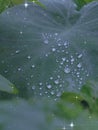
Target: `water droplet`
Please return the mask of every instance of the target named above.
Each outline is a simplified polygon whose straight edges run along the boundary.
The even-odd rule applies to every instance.
[[[56,76],[59,78],[60,78],[60,75]]]
[[[53,87],[49,84],[48,86],[47,84],[47,88],[50,89]]]
[[[32,86],[32,90],[36,89],[35,88],[35,86]]]
[[[89,75],[90,74],[85,75],[88,77]]]
[[[80,54],[79,53],[78,58],[80,58],[84,55]]]
[[[80,63],[76,66],[79,68],[83,67],[82,66],[82,64]]]
[[[20,34],[23,34],[22,30],[21,32],[20,30]]]
[[[87,41],[84,41],[84,44],[87,44]]]
[[[54,79],[52,78],[54,77],[50,77],[50,80]]]
[[[62,52],[65,52],[65,50],[62,50]]]
[[[76,60],[73,58],[72,57],[71,62],[74,62]]]
[[[31,59],[31,56],[26,57],[29,59]]]
[[[56,48],[52,48],[52,51],[55,52],[56,50]]]
[[[68,51],[66,51],[66,54],[68,54]]]
[[[77,75],[78,79],[80,76],[81,75]]]
[[[26,1],[24,4],[25,8],[27,8],[28,7],[28,3]]]
[[[21,71],[21,68],[18,68],[18,71]]]
[[[67,64],[69,61],[70,60],[66,60]]]
[[[59,34],[57,33],[53,34],[56,36]]]
[[[58,79],[54,81],[55,84],[59,84],[59,80]]]
[[[35,65],[34,64],[30,67],[35,68]]]
[[[40,96],[42,96],[42,93],[40,93]]]
[[[48,44],[49,42],[46,38],[44,41],[45,44]]]
[[[64,42],[64,46],[67,46],[69,44],[66,42]]]
[[[61,92],[58,92],[56,96],[59,97],[61,96]]]
[[[46,94],[49,92],[45,91],[45,95]]]
[[[16,50],[15,52],[17,55],[20,51],[21,50]]]
[[[61,62],[59,63],[62,65],[65,63]]]
[[[35,76],[32,75],[29,77],[33,78]]]
[[[83,79],[84,78],[80,78],[81,82]]]
[[[54,95],[55,94],[54,91],[49,92],[52,94],[50,95]]]
[[[42,84],[40,81],[39,85],[41,86]]]
[[[82,84],[81,80],[80,82],[79,80],[79,84]]]
[[[59,42],[58,44],[59,48],[61,45]]]
[[[70,73],[70,68],[66,67],[64,69],[65,74],[66,73]]]
[[[8,71],[9,70],[5,70],[4,73],[7,73]]]
[[[1,62],[3,65],[5,61],[3,60]]]
[[[42,90],[42,87],[38,88],[41,90]]]
[[[61,89],[63,85],[61,84],[59,86]]]
[[[63,56],[62,61],[66,61],[66,58],[64,57]]]
[[[48,54],[45,54],[46,57],[48,57]]]
[[[10,13],[9,11],[6,12],[8,16]]]
[[[27,85],[28,86],[31,84],[28,82]]]
[[[70,124],[71,129],[72,128],[74,127],[74,123],[72,121]]]

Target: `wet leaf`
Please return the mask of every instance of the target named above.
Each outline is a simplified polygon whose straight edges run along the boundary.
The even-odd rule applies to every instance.
[[[18,92],[14,85],[9,81],[1,75],[0,76],[0,91],[2,91],[15,94],[15,93],[19,93]]]
[[[41,0],[40,2],[48,8],[45,10],[35,5],[34,6],[32,2],[28,4],[28,7],[23,4],[23,5],[16,6],[7,10],[0,15],[0,73],[5,76],[14,83],[19,89],[22,96],[30,95],[39,96],[48,96],[52,97],[57,98],[65,91],[80,91],[80,88],[85,84],[87,80],[92,79],[97,80],[98,64],[98,43],[97,45],[98,37],[98,12],[98,2],[93,2],[84,7],[79,11],[76,10],[74,3],[70,0],[61,1],[57,0],[49,1]]]
[[[81,93],[85,94],[90,97],[92,97],[92,93],[93,89],[89,86],[91,86],[88,82],[87,84],[82,86],[81,91]]]
[[[77,6],[78,11],[79,10],[85,5],[95,0],[74,0]]]
[[[61,96],[62,101],[63,100],[67,100],[71,102],[78,100],[76,99],[82,100],[83,98],[79,93],[69,92],[64,92]]]

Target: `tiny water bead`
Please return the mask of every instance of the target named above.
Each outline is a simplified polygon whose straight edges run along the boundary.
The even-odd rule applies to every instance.
[[[31,59],[31,56],[27,56],[27,59]]]
[[[76,85],[77,83],[79,90],[80,88],[83,84],[84,82],[85,84],[85,80],[89,74],[88,75],[88,70],[85,65],[84,67],[85,62],[83,60],[84,53],[74,52],[74,53],[70,51],[70,46],[69,42],[64,42],[64,44],[61,43],[61,39],[57,41],[60,41],[60,44],[58,49],[58,44],[51,47],[50,46],[50,50],[52,48],[53,51],[49,50],[48,53],[50,54],[46,56],[49,57],[54,56],[55,58],[55,63],[57,64],[57,68],[55,68],[52,74],[47,80],[46,85],[46,89],[47,87],[49,91],[44,94],[49,95],[47,94],[57,97],[59,97],[63,91],[67,89],[66,88],[67,85],[64,84],[68,83],[70,85],[67,86],[70,86],[69,89],[71,89],[77,86]],[[43,93],[45,84],[43,87],[44,88],[39,89],[41,90],[41,93]],[[65,48],[63,47],[66,46],[64,51],[61,51]],[[45,83],[45,82],[41,82],[42,84]],[[48,33],[46,36],[48,37]],[[50,38],[50,33],[49,36]],[[58,54],[59,51],[59,56]],[[56,78],[57,76],[57,80]],[[52,36],[51,37],[52,39]],[[40,87],[40,84],[39,85]]]
[[[47,44],[50,42],[46,39],[45,41],[44,39],[44,43]]]
[[[71,123],[66,123],[64,120],[63,127],[60,129],[65,130],[73,130],[73,129],[75,125],[72,121]]]
[[[82,66],[82,63],[80,63],[76,66],[79,68],[83,67]]]
[[[59,84],[59,80],[58,79],[54,81],[55,84]]]
[[[64,68],[64,72],[68,74],[68,72],[69,74],[71,70],[69,69],[71,68],[66,67]]]
[[[34,86],[32,86],[32,90],[35,90],[36,87]]]
[[[36,68],[35,67],[34,63],[33,65],[31,65],[32,68]]]
[[[53,91],[50,92],[52,96],[53,95],[56,93]]]
[[[53,77],[50,77],[50,80],[53,80]]]
[[[26,1],[24,4],[24,5],[26,9],[29,5]]]
[[[18,71],[21,71],[23,69],[19,68],[18,67]]]
[[[56,48],[52,48],[52,51],[55,52],[56,50]]]
[[[44,84],[41,82],[38,84],[41,86]]]
[[[84,55],[80,54],[79,53],[78,58],[82,58],[82,56]]]
[[[53,87],[49,84],[48,86],[47,84],[47,88],[50,89]]]
[[[20,51],[21,50],[16,50],[15,52],[17,55]]]
[[[22,30],[21,32],[20,30],[20,34],[23,34]]]
[[[72,121],[70,124],[71,129],[72,128],[74,127],[74,123]]]
[[[63,56],[62,61],[66,61],[66,58],[64,57]]]

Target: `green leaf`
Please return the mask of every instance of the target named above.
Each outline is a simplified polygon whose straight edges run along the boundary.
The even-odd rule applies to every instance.
[[[93,2],[84,7],[79,11],[76,10],[74,3],[70,0],[61,1],[57,0],[41,0],[40,2],[45,5],[47,9],[45,10],[34,4],[34,6],[32,2],[26,8],[23,3],[23,5],[16,6],[7,10],[0,15],[0,73],[5,76],[14,83],[19,89],[22,96],[32,96],[30,95],[39,96],[49,96],[57,98],[65,91],[80,91],[81,86],[85,84],[87,80],[91,79],[97,80],[98,70],[98,26],[98,2]]]
[[[41,1],[35,0],[26,0],[28,1],[24,0],[0,0],[0,13],[1,13],[5,10],[16,5],[28,3],[27,4],[30,2],[32,2],[41,7],[45,9],[46,9],[45,5],[40,2]]]
[[[94,115],[97,117],[98,115],[98,97],[97,92],[98,94],[98,89],[96,88],[98,85],[98,83],[93,81],[91,82],[86,83],[88,84],[83,85],[80,91],[80,93],[70,92],[64,92],[61,96],[61,100],[63,103],[58,106],[61,107],[61,111],[58,113],[61,115],[63,115],[63,113],[67,113],[67,117],[69,117],[69,119],[73,117],[74,115],[74,118],[78,116],[81,112],[81,111],[86,110],[88,110],[89,114]],[[71,108],[71,110],[69,105],[68,107],[68,104],[72,104],[76,109]]]
[[[33,3],[35,3],[44,9],[46,9],[46,6],[43,4],[38,0],[32,0]]]
[[[0,13],[6,9],[13,6],[13,4],[11,0],[0,0]]]
[[[85,5],[95,0],[74,0],[77,6],[78,11],[79,10]]]
[[[61,95],[61,99],[67,102],[76,103],[76,104],[80,102],[80,101],[84,99],[83,98],[79,93],[69,92],[65,92]]]
[[[75,103],[73,102],[74,103],[69,102],[66,100],[64,101],[60,100],[57,104],[57,105],[54,110],[54,113],[55,115],[64,119],[70,120],[78,118],[78,116],[82,113],[83,109],[81,105],[80,105],[78,101],[77,100],[77,105],[75,101]]]
[[[92,97],[92,91],[93,91],[91,87],[90,88],[91,85],[89,83],[85,85],[81,88],[81,93],[85,94],[90,97]]]
[[[2,91],[15,94],[18,93],[17,89],[15,87],[12,83],[2,76],[0,74],[0,91]]]

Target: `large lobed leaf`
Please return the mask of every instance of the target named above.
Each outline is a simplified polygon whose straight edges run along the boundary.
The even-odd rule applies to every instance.
[[[47,96],[52,96],[56,97],[60,96],[62,92],[68,90],[72,91],[76,91],[88,80],[92,78],[96,80],[98,76],[97,74],[98,72],[98,39],[98,2],[93,2],[84,7],[80,11],[76,11],[74,3],[70,0],[60,0],[62,1],[56,0],[40,0],[46,7],[46,9],[42,8],[35,4],[29,3],[27,7],[25,4],[20,5],[7,10],[0,15],[0,73],[5,76],[11,81],[19,88],[21,92],[21,96],[31,95],[42,96],[46,95]]]

